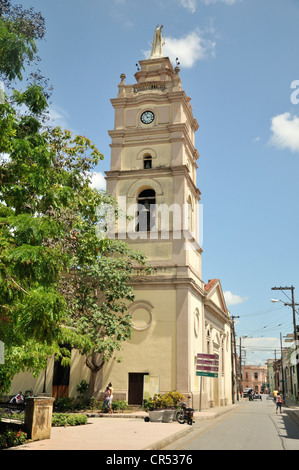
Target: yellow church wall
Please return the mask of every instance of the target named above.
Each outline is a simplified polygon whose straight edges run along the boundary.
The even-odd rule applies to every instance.
[[[90,369],[86,366],[85,361],[86,363],[86,357],[80,354],[78,350],[73,349],[71,353],[71,366],[70,371],[69,392],[69,396],[76,396],[78,393],[76,388],[77,388],[78,383],[84,380],[88,383],[90,379]]]
[[[10,395],[14,395],[21,390],[24,394],[26,390],[32,390],[34,395],[41,393],[44,389],[45,384],[45,393],[52,393],[52,385],[54,366],[54,356],[51,356],[48,360],[46,374],[44,370],[35,378],[31,372],[22,372],[14,376],[11,386]],[[78,383],[83,379],[89,382],[90,376],[90,371],[86,365],[85,366],[86,357],[81,355],[76,349],[72,349],[71,356],[70,378],[69,383],[69,396],[76,396],[77,392],[76,388]]]
[[[160,391],[167,391],[175,389],[176,353],[176,290],[172,288],[166,289],[152,290],[135,290],[136,298],[134,303],[143,301],[151,304],[152,321],[149,327],[142,331],[133,330],[131,339],[122,345],[122,349],[117,354],[117,360],[110,361],[105,368],[103,374],[103,384],[105,385],[108,380],[112,382],[116,390],[127,390],[128,386],[128,373],[147,373],[160,378]],[[121,358],[121,363],[116,361]]]
[[[187,260],[187,265],[193,268],[196,274],[198,274],[200,278],[201,276],[202,266],[201,255],[198,251],[194,249],[196,247],[192,247],[192,243],[190,242],[186,242],[186,247],[185,245]]]
[[[152,243],[139,241],[139,243],[130,243],[130,247],[134,250],[138,250],[142,251],[145,255],[148,263],[150,264],[151,261],[157,261],[161,260],[170,261],[172,260],[172,246],[171,242],[152,241]]]
[[[20,373],[14,376],[11,384],[10,395],[16,395],[20,390],[23,394],[28,390],[32,390],[34,394],[43,391],[44,376],[44,372],[37,377],[33,377],[32,373],[28,372],[23,372],[25,373]]]
[[[158,167],[160,168],[164,166],[169,167],[170,165],[171,157],[169,145],[168,143],[163,144],[159,144],[149,141],[146,146],[136,144],[136,137],[129,143],[127,145],[123,150],[122,154],[122,158],[121,169],[125,171],[128,170],[134,170],[143,169],[143,157],[148,154],[152,155],[152,164],[153,168]]]
[[[148,178],[144,175],[140,176],[139,179],[132,182],[130,175],[126,178],[122,178],[118,183],[116,197],[121,196],[125,196],[126,198],[127,206],[137,203],[137,198],[140,192],[144,189],[151,188],[155,190],[156,194],[156,204],[172,204],[173,198],[172,199],[173,182],[172,177],[167,175],[156,177]]]
[[[143,111],[149,109],[153,111],[157,117],[156,121],[157,125],[161,125],[170,123],[171,111],[171,105],[167,104],[167,100],[163,100],[166,104],[157,104],[157,103],[149,105],[143,105],[136,107],[132,107],[125,110],[121,109],[120,114],[124,113],[124,120],[122,115],[117,116],[117,122],[120,129],[123,124],[125,128],[133,130],[134,128],[138,128],[144,126],[140,121],[140,116]]]
[[[202,299],[191,292],[190,297],[190,313],[191,317],[190,326],[191,331],[190,338],[191,345],[190,352],[190,374],[191,390],[196,391],[200,390],[200,381],[198,376],[196,376],[196,363],[197,353],[204,353],[204,327],[203,310]]]

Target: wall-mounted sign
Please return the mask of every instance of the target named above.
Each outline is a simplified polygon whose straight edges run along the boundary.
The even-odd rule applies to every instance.
[[[159,394],[160,387],[160,383],[159,376],[156,376],[144,375],[144,379],[143,396],[143,400],[148,399],[153,397],[155,393]]]
[[[196,376],[212,377],[217,378],[218,378],[219,355],[215,354],[199,354],[201,353],[197,354],[196,371]]]

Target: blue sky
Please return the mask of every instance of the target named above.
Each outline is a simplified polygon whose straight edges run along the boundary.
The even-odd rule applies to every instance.
[[[126,73],[126,84],[135,83],[136,62],[148,57],[156,24],[164,25],[163,32],[166,41],[163,51],[174,62],[177,56],[180,62],[182,84],[191,102],[199,127],[196,136],[196,146],[200,154],[197,173],[197,182],[202,194],[204,224],[203,231],[203,280],[220,279],[231,314],[236,316],[236,331],[238,336],[249,335],[243,342],[247,352],[246,363],[263,363],[264,359],[273,358],[275,347],[279,358],[280,336],[293,332],[291,308],[269,302],[274,297],[289,302],[284,293],[270,291],[273,286],[295,286],[295,300],[299,303],[298,205],[299,199],[299,0],[50,0],[22,0],[23,7],[31,6],[45,14],[47,29],[46,40],[39,43],[40,67],[54,87],[51,109],[57,123],[92,139],[105,157],[97,169],[99,185],[104,185],[103,173],[109,169],[110,152],[108,130],[113,129],[114,115],[110,99],[116,97],[121,73]]]

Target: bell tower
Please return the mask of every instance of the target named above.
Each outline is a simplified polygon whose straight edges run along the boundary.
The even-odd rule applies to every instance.
[[[107,191],[117,199],[122,212],[130,216],[131,220],[122,219],[117,222],[115,236],[129,243],[131,247],[145,253],[148,261],[154,268],[153,274],[147,276],[138,268],[133,282],[136,299],[134,303],[128,307],[132,314],[133,333],[132,339],[124,344],[120,355],[124,361],[120,364],[113,363],[109,371],[109,379],[122,396],[134,405],[140,403],[141,385],[145,375],[158,379],[160,391],[178,390],[183,393],[192,390],[195,377],[195,352],[202,349],[200,330],[203,324],[203,310],[204,284],[201,278],[201,259],[199,207],[200,192],[196,185],[196,175],[198,152],[195,147],[195,133],[199,126],[193,115],[190,99],[183,90],[178,66],[173,67],[168,57],[163,57],[161,28],[156,27],[152,51],[149,59],[139,61],[138,70],[135,74],[136,83],[125,84],[126,77],[122,73],[117,97],[110,100],[115,111],[114,129],[109,131],[111,139],[111,169],[106,173]]]
[[[136,83],[132,85],[125,85],[125,75],[122,74],[117,98],[111,100],[115,113],[115,127],[109,133],[111,140],[111,168],[107,175],[107,191],[119,200],[120,208],[133,219],[125,224],[123,219],[118,224],[117,236],[145,251],[151,263],[157,263],[163,251],[165,262],[172,260],[172,264],[178,266],[189,266],[195,271],[197,276],[201,279],[201,248],[199,242],[199,208],[200,192],[196,185],[196,175],[198,152],[194,146],[195,132],[199,126],[193,115],[190,99],[182,88],[178,65],[174,69],[168,57],[162,57],[140,61],[140,69],[135,75]],[[191,250],[193,254],[187,253]]]

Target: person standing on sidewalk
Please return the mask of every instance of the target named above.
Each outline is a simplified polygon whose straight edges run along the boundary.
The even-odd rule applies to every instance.
[[[283,400],[279,392],[277,393],[276,402],[276,414],[278,413],[278,409],[280,409],[280,413],[282,413],[281,406],[282,408]]]

